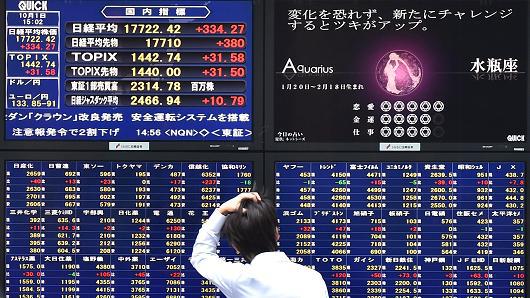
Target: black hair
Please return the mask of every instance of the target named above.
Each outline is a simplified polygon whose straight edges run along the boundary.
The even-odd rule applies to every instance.
[[[237,249],[247,262],[251,262],[254,257],[261,253],[276,251],[278,250],[277,239],[277,232],[278,222],[274,205],[270,200],[263,198],[259,203],[252,200],[243,200],[240,205],[239,209],[235,212],[228,215],[221,232],[223,236],[227,239],[229,243]]]

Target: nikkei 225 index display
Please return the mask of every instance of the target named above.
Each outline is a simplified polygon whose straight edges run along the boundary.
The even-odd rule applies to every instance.
[[[252,98],[253,24],[252,1],[166,1],[68,1],[60,0],[38,1],[21,1],[7,0],[6,8],[6,140],[64,140],[103,141],[113,139],[125,140],[196,141],[252,141]]]

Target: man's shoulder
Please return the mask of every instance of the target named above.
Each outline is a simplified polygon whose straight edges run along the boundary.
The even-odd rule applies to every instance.
[[[300,273],[306,274],[308,276],[316,278],[322,279],[322,275],[317,271],[306,266],[293,262],[291,262],[290,265],[293,269]]]

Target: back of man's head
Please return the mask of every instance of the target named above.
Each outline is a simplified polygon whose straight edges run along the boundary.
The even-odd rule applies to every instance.
[[[237,249],[247,262],[251,262],[254,257],[261,253],[274,251],[278,250],[277,242],[278,238],[278,234],[277,230],[278,224],[274,206],[269,200],[263,200],[259,202],[255,202],[251,200],[244,200],[237,211],[228,215],[222,230],[222,234],[235,249]]]

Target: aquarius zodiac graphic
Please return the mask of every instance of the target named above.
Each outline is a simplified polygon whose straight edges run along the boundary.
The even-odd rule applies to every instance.
[[[421,64],[418,58],[413,54],[407,51],[396,50],[386,54],[386,55],[381,58],[377,66],[376,71],[377,82],[382,89],[391,94],[401,96],[410,94],[418,87],[421,81],[423,72]]]

